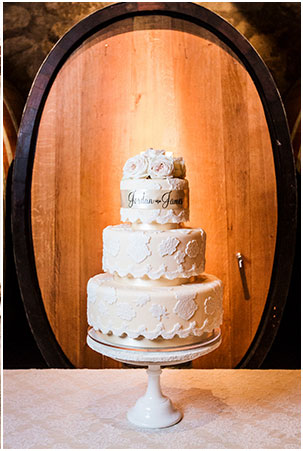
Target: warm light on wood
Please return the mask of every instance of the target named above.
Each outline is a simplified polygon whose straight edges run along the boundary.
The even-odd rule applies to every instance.
[[[253,338],[261,318],[269,287],[275,246],[277,217],[275,173],[270,139],[262,105],[253,82],[243,65],[231,51],[211,33],[191,23],[163,16],[149,16],[123,20],[94,35],[72,54],[58,74],[51,88],[41,119],[34,164],[32,190],[32,217],[33,239],[38,278],[48,318],[61,347],[75,366],[95,368],[121,365],[90,350],[86,344],[86,286],[88,279],[102,270],[102,231],[107,225],[120,223],[120,196],[119,185],[125,160],[148,148],[163,149],[185,159],[190,189],[191,227],[201,227],[207,232],[206,271],[221,278],[225,284],[223,343],[215,352],[193,362],[193,367],[233,367],[243,357]],[[239,251],[244,259],[250,299],[245,301],[236,255]]]

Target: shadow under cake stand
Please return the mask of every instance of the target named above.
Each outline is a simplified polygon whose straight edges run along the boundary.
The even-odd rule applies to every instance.
[[[145,348],[126,347],[115,345],[104,340],[104,336],[100,334],[92,328],[88,329],[87,342],[88,346],[97,352],[121,362],[141,366],[147,366],[148,382],[147,389],[145,395],[139,398],[134,406],[127,412],[127,417],[130,422],[138,426],[148,428],[164,428],[174,425],[182,419],[182,413],[175,409],[169,398],[163,395],[161,390],[160,383],[161,366],[174,365],[191,361],[215,350],[221,343],[221,333],[220,328],[215,329],[211,337],[205,341],[197,344],[180,347],[156,349],[157,351]]]

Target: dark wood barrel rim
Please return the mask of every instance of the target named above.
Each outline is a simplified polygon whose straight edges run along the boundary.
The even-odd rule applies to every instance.
[[[295,169],[288,127],[280,96],[272,77],[263,61],[247,40],[232,26],[218,15],[198,5],[186,2],[166,3],[135,3],[130,2],[111,5],[95,12],[74,26],[59,40],[43,63],[33,83],[23,115],[19,131],[13,175],[12,192],[12,223],[15,261],[18,279],[28,321],[41,353],[49,366],[66,368],[73,367],[59,345],[49,323],[44,307],[36,271],[32,237],[31,214],[31,192],[32,172],[39,124],[46,99],[56,75],[70,54],[88,38],[98,31],[111,24],[126,18],[141,15],[164,15],[192,22],[210,31],[231,48],[245,66],[255,84],[264,108],[272,145],[276,176],[278,209],[277,237],[271,281],[265,308],[256,334],[246,354],[236,367],[243,368],[258,368],[266,356],[273,342],[280,323],[288,292],[295,250],[297,197]]]

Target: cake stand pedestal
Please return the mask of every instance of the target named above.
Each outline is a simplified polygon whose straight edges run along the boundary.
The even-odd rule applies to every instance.
[[[142,366],[147,366],[148,383],[146,392],[144,396],[139,398],[134,406],[128,412],[127,417],[130,422],[138,426],[148,428],[163,428],[171,426],[180,421],[182,417],[182,413],[175,409],[169,398],[162,394],[160,383],[161,366],[175,365],[193,360],[215,350],[221,344],[221,333],[220,329],[216,329],[212,338],[205,342],[190,346],[152,350],[145,348],[128,348],[111,344],[103,340],[94,329],[89,329],[87,339],[87,345],[97,352],[124,363]]]

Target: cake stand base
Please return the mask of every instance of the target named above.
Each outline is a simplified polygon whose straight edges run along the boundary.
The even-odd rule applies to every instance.
[[[139,398],[134,406],[129,411],[127,415],[128,420],[135,425],[146,428],[163,428],[171,426],[179,422],[182,417],[182,413],[175,409],[169,398],[162,394],[160,383],[161,365],[174,365],[193,360],[215,350],[221,343],[221,333],[220,329],[216,329],[212,338],[204,343],[196,344],[191,347],[187,346],[183,349],[179,348],[171,348],[163,350],[155,350],[135,348],[125,348],[101,341],[97,332],[93,329],[89,329],[87,339],[87,344],[95,351],[124,363],[133,364],[141,366],[147,366],[148,384],[145,395]]]
[[[150,428],[163,428],[174,425],[181,420],[182,416],[181,412],[175,409],[169,398],[163,396],[160,385],[160,375],[162,371],[159,365],[149,365],[147,370],[148,378],[148,386],[145,395],[138,399],[134,407],[129,410],[127,414],[127,417],[130,422],[138,426]]]

